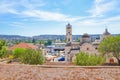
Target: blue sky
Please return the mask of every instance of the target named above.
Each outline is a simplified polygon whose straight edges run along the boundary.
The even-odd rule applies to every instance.
[[[110,33],[111,32],[113,34],[119,34],[120,32],[120,0],[0,0],[0,34],[15,35],[30,36],[46,34],[50,34],[65,35],[66,31],[66,25],[68,22],[71,23],[73,30],[73,34],[81,34],[85,33],[92,34],[101,34],[103,33],[105,28],[107,27]]]

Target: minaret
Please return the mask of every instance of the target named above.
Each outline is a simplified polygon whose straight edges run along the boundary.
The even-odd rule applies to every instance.
[[[71,44],[72,42],[72,24],[71,26],[69,22],[66,26],[66,40],[67,44]]]

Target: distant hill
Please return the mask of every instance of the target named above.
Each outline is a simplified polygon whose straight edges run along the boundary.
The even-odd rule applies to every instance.
[[[46,40],[54,40],[58,39],[62,40],[65,39],[65,35],[40,35],[38,36],[33,36],[33,38],[39,40],[37,39]]]
[[[39,40],[37,39],[46,40],[54,40],[58,39],[63,40],[66,38],[66,35],[40,35],[38,36],[33,36],[34,39]],[[77,39],[81,38],[82,35],[74,35],[72,36],[73,40],[79,40]],[[92,37],[99,38],[101,36],[98,34],[94,35],[89,35]]]
[[[31,39],[31,37],[28,37],[16,35],[0,35],[0,39],[9,40],[20,40]]]
[[[38,39],[43,40],[55,40],[58,39],[63,40],[67,37],[64,35],[42,35],[30,37],[23,36],[15,35],[0,35],[0,39],[11,40],[32,40],[34,38],[36,40],[40,40]],[[91,38],[95,38],[99,39],[100,38],[100,34],[93,34],[89,36],[93,37]],[[79,40],[77,39],[81,38],[82,35],[73,35],[73,40]],[[115,36],[119,34],[113,34]]]

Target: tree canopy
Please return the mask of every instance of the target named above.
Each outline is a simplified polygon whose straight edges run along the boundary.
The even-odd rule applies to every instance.
[[[101,42],[98,50],[102,53],[104,54],[113,53],[113,56],[116,57],[117,61],[118,59],[119,66],[120,64],[120,35],[118,36],[112,36],[104,39],[103,42]]]
[[[4,40],[0,40],[0,57],[3,57],[5,54],[7,50],[6,47],[6,41]]]
[[[89,66],[102,65],[104,63],[104,59],[100,54],[99,56],[93,55],[89,55],[89,53],[81,52],[77,54],[75,59],[74,62],[76,65],[85,66]]]
[[[6,45],[6,41],[4,40],[0,40],[0,49],[1,51],[2,47]]]

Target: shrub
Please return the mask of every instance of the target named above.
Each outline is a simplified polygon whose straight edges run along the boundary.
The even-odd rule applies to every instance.
[[[13,56],[16,58],[18,58],[23,54],[25,53],[25,49],[21,48],[16,48],[13,52]]]
[[[39,51],[36,51],[32,49],[26,49],[24,55],[23,53],[20,57],[20,61],[26,64],[43,64],[44,62],[44,58],[42,54],[42,51],[38,50]]]
[[[14,58],[13,54],[12,56],[11,54],[9,57],[9,60],[13,60]]]
[[[11,63],[14,58],[14,56],[13,55],[9,55],[7,63]]]
[[[2,49],[0,51],[0,58],[6,58],[7,56],[8,51],[7,50],[6,46],[2,46]]]
[[[6,41],[1,39],[0,39],[0,58],[5,58],[6,56],[7,51],[6,46]]]
[[[76,65],[86,66],[90,66],[99,65],[103,63],[104,62],[104,58],[101,56],[89,55],[89,53],[87,53],[81,52],[77,54],[75,59],[74,62]]]

